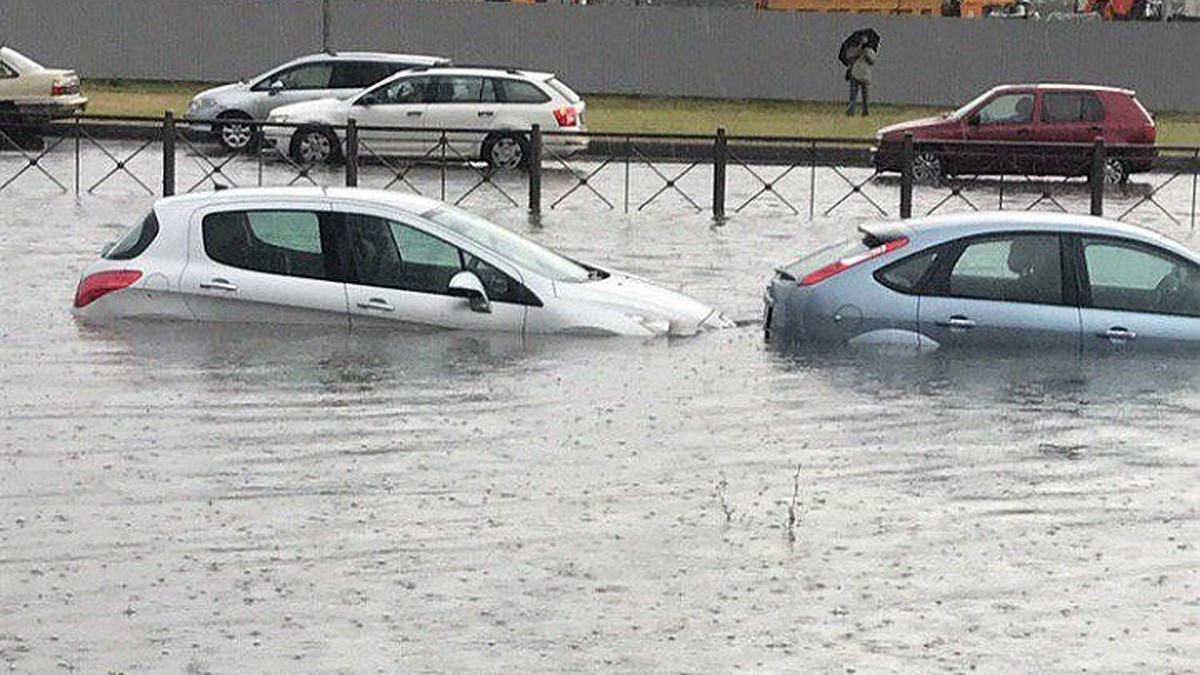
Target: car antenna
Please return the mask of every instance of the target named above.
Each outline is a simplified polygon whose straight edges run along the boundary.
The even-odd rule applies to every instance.
[[[221,191],[229,189],[229,186],[224,184],[220,183],[214,181],[214,191]]]

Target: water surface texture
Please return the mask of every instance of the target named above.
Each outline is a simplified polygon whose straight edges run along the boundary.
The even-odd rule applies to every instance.
[[[779,354],[764,346],[758,324],[681,340],[565,339],[446,333],[420,335],[175,324],[75,325],[68,310],[80,268],[150,206],[150,196],[0,196],[0,277],[4,299],[0,331],[0,667],[20,673],[548,673],[917,672],[1162,673],[1200,670],[1200,421],[1200,365],[1195,358],[1083,361],[1068,353],[1018,357]],[[642,213],[555,211],[533,228],[519,208],[477,206],[510,227],[573,256],[658,279],[749,321],[758,317],[770,268],[875,216],[868,206],[813,223],[771,207],[740,214],[720,228],[676,200]],[[1197,245],[1189,229],[1150,214],[1144,222]]]

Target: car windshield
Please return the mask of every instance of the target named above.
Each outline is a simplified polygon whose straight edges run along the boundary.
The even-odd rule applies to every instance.
[[[3,54],[4,60],[8,62],[16,70],[24,72],[43,69],[43,66],[20,53],[10,48],[4,50]]]
[[[471,240],[528,270],[554,281],[580,283],[588,281],[592,276],[588,269],[552,251],[525,239],[479,216],[455,207],[442,206],[422,215],[430,220]]]
[[[991,95],[994,91],[987,91],[973,99],[961,107],[949,114],[950,119],[961,119],[971,112],[975,108]]]

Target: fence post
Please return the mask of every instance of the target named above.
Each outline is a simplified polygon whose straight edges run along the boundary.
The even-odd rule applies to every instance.
[[[912,134],[909,132],[904,134],[902,151],[900,205],[900,217],[904,219],[911,218],[912,214],[914,148]]]
[[[347,123],[346,136],[345,165],[345,185],[348,187],[357,187],[358,183],[359,153],[358,134],[356,120],[350,118]]]
[[[529,202],[529,211],[534,216],[540,215],[541,209],[542,132],[539,123],[531,126],[529,147],[530,153],[527,164],[528,176]]]
[[[1093,146],[1091,167],[1089,175],[1089,186],[1091,195],[1090,214],[1096,216],[1103,216],[1103,210],[1106,152],[1103,139],[1096,139]]]
[[[163,164],[162,183],[163,196],[171,196],[175,194],[175,151],[176,131],[173,111],[167,110],[164,115],[163,128]]]
[[[713,204],[712,208],[714,220],[719,222],[725,220],[726,180],[728,153],[726,129],[718,126],[713,153]]]

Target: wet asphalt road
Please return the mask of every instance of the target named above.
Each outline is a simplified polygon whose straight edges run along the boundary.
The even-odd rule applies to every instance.
[[[783,354],[767,349],[756,325],[674,341],[565,339],[466,334],[412,335],[162,324],[77,325],[67,313],[79,269],[151,204],[134,186],[74,198],[31,185],[0,197],[0,255],[5,301],[0,327],[0,665],[14,672],[315,673],[1184,672],[1200,670],[1200,470],[1200,361],[1190,357],[1084,363],[1069,355],[911,357]],[[720,228],[678,199],[629,215],[579,207],[548,212],[537,227],[496,196],[465,204],[572,256],[649,276],[752,321],[770,267],[876,216],[865,202],[812,223],[779,205],[748,209]],[[1142,221],[1197,246],[1189,228],[1147,212]]]

